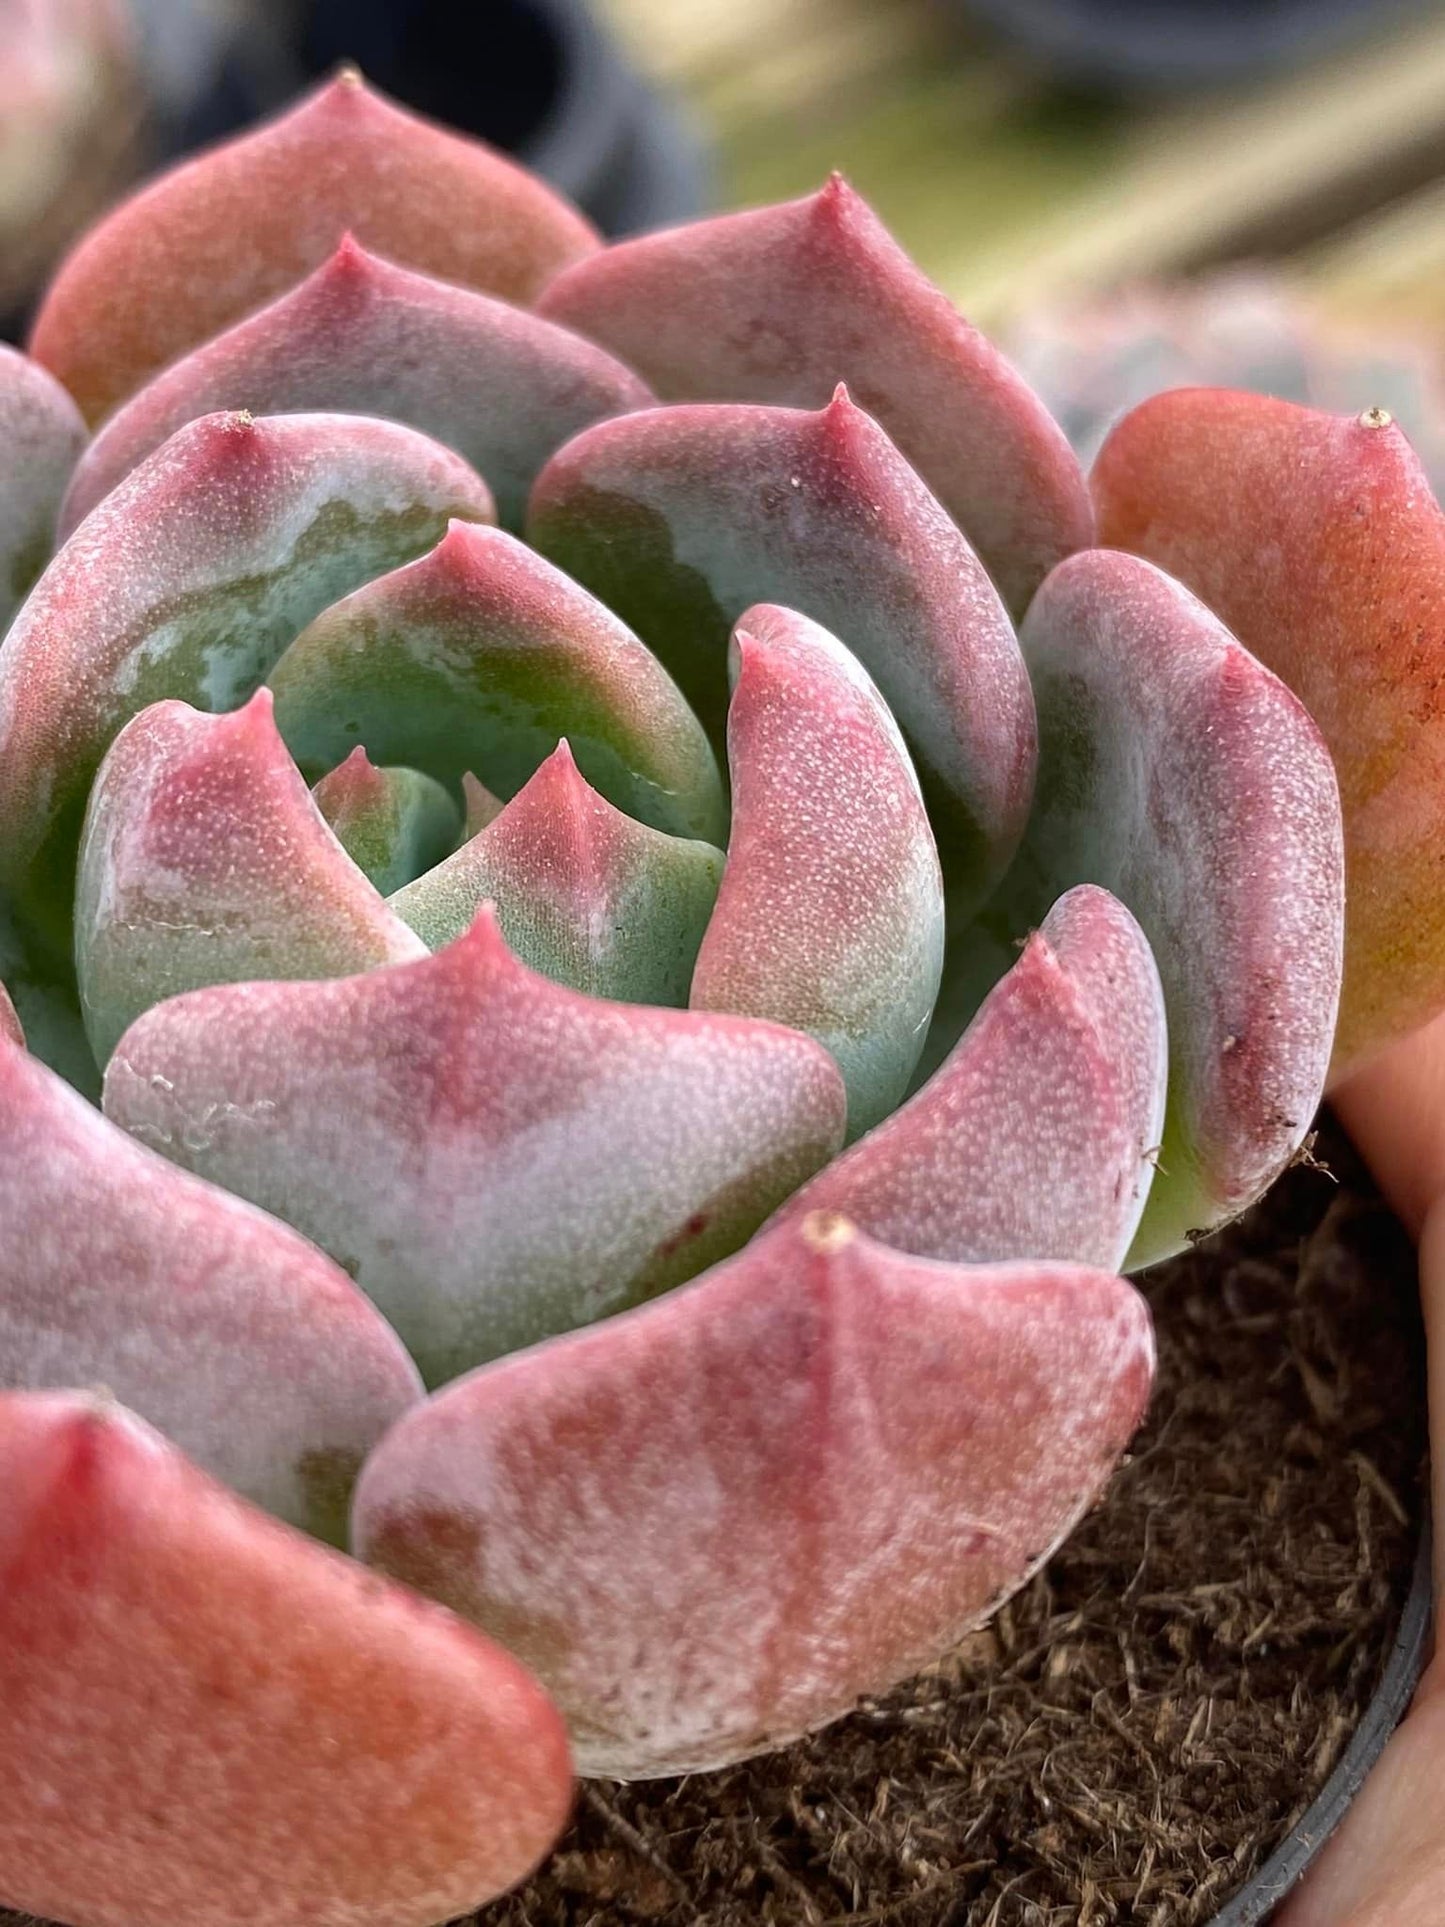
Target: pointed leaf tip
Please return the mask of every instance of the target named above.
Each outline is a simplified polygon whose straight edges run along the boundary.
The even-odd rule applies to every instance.
[[[789,1221],[820,1210],[844,1212],[873,1238],[922,1257],[957,1262],[988,1262],[1042,1257],[1118,1268],[1130,1248],[1146,1199],[1163,1125],[1167,1064],[1164,1006],[1158,975],[1147,941],[1128,911],[1104,891],[1083,885],[1061,897],[941,1068],[917,1095],[803,1188],[781,1214]]]
[[[747,611],[733,632],[734,687],[727,726],[734,806],[726,870],[693,976],[691,1006],[770,1018],[815,1035],[837,1059],[848,1089],[850,1134],[866,1131],[900,1101],[917,1061],[938,989],[943,957],[944,899],[938,855],[914,770],[896,724],[862,665],[826,630],[791,610],[762,605]]]
[[[202,985],[258,979],[339,975],[423,954],[423,948],[345,853],[315,807],[274,726],[271,691],[262,689],[240,710],[212,717],[181,703],[162,703],[142,712],[118,736],[96,778],[82,839],[76,902],[76,960],[87,1033],[102,1065],[131,1021],[156,1002]]]
[[[697,954],[717,895],[724,857],[713,845],[660,833],[615,809],[586,782],[564,737],[514,798],[459,850],[392,897],[390,907],[435,950],[458,936],[481,901],[493,901],[509,946],[532,969],[576,990],[633,1003],[675,1006],[685,1004]]]
[[[0,1395],[0,1567],[0,1903],[48,1917],[149,1927],[240,1919],[288,1927],[345,1919],[349,1927],[424,1927],[471,1910],[530,1872],[563,1826],[571,1793],[567,1743],[560,1721],[533,1680],[497,1647],[457,1621],[240,1504],[123,1409],[74,1393]]]
[[[555,191],[481,143],[447,131],[396,106],[359,81],[325,84],[278,118],[200,155],[145,185],[83,238],[56,275],[33,328],[32,353],[63,380],[91,422],[98,421],[164,366],[275,297],[333,254],[340,235],[349,228],[368,248],[438,279],[526,303],[558,269],[598,246],[592,228]]]
[[[129,1029],[109,1067],[107,1114],[174,1159],[284,1217],[345,1263],[394,1324],[432,1384],[476,1363],[669,1287],[736,1246],[840,1144],[845,1097],[831,1058],[811,1040],[772,1024],[579,997],[523,967],[504,946],[494,912],[483,906],[465,935],[430,958],[328,983],[260,983],[198,991],[155,1008]]]
[[[1189,585],[1300,698],[1324,736],[1337,771],[1343,809],[1347,874],[1344,983],[1332,1075],[1340,1077],[1388,1041],[1414,1030],[1445,1005],[1445,902],[1438,883],[1445,776],[1445,717],[1437,684],[1439,641],[1445,633],[1445,520],[1407,438],[1384,410],[1337,416],[1256,395],[1198,388],[1158,397],[1121,421],[1101,451],[1093,477],[1105,539],[1155,561]]]
[[[0,983],[0,1038],[23,1049],[26,1041],[23,1028],[11,998],[4,985]]]
[[[1093,517],[1084,477],[1062,433],[1016,371],[913,265],[859,195],[836,173],[817,194],[780,205],[707,219],[619,243],[563,271],[543,293],[541,310],[607,346],[641,374],[665,401],[748,402],[822,408],[840,379],[885,429],[967,536],[1017,615],[1054,562],[1092,540]]]
[[[502,1361],[443,1391],[393,1429],[365,1470],[355,1513],[360,1555],[506,1636],[541,1673],[568,1720],[583,1771],[632,1779],[716,1768],[815,1729],[934,1661],[1022,1583],[1095,1498],[1145,1408],[1154,1359],[1147,1308],[1123,1281],[1070,1265],[953,1267],[910,1258],[875,1243],[829,1212],[772,1230],[689,1287],[603,1326]]]

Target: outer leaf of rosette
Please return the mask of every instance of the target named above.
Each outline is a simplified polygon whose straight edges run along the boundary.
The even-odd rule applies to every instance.
[[[351,1487],[367,1451],[420,1393],[420,1379],[393,1331],[338,1267],[289,1228],[138,1145],[15,1043],[0,1036],[0,1387],[8,1391],[100,1383],[163,1431],[206,1470],[269,1511],[336,1544],[344,1544]]]
[[[390,898],[389,909],[436,951],[465,933],[483,902],[491,902],[506,943],[523,963],[554,981],[591,995],[647,1005],[685,1006],[694,968],[723,872],[723,853],[707,843],[666,835],[622,814],[595,792],[581,776],[565,739],[500,813],[447,859]]]
[[[434,779],[414,769],[372,766],[361,747],[313,787],[313,800],[348,856],[382,894],[388,896],[441,861],[455,849],[462,830],[462,812],[452,795]]]
[[[525,303],[561,267],[597,246],[593,230],[555,191],[479,142],[442,129],[392,104],[348,71],[307,96],[282,116],[206,152],[145,185],[85,236],[58,270],[34,326],[31,352],[60,378],[94,424],[162,368],[288,289],[329,257],[347,231],[389,260],[449,282]]]
[[[845,644],[870,673],[910,742],[930,805],[953,905],[973,906],[1002,872],[1022,831],[1032,791],[1036,744],[1032,699],[1012,625],[992,583],[967,541],[880,427],[841,390],[821,412],[736,404],[661,408],[597,424],[560,451],[539,476],[528,517],[528,539],[613,608],[657,652],[707,726],[721,737],[727,701],[727,636],[734,621],[755,602],[776,602],[811,617]]]
[[[266,1516],[222,1489],[142,1420],[100,1393],[0,1393],[0,1785],[0,1905],[98,1927],[323,1927],[424,1927],[469,1912],[527,1874],[564,1824],[571,1791],[566,1731],[536,1682],[500,1648],[446,1614]]]
[[[692,1007],[770,1018],[814,1035],[837,1059],[848,1091],[850,1135],[856,1136],[887,1116],[902,1097],[921,1051],[944,964],[944,901],[938,854],[913,767],[896,723],[859,661],[821,626],[790,610],[760,604],[741,617],[732,638],[728,742],[733,788],[733,822],[721,892],[700,953],[690,999]]]
[[[529,971],[508,952],[492,915],[484,911],[466,936],[431,958],[329,983],[262,983],[201,990],[152,1009],[122,1039],[107,1069],[107,1114],[154,1148],[293,1223],[347,1268],[393,1323],[432,1385],[482,1361],[664,1291],[736,1247],[842,1143],[844,1089],[829,1054],[802,1034],[752,1020],[605,1002],[564,989]]]
[[[545,290],[540,309],[609,347],[641,372],[666,401],[741,401],[819,408],[840,380],[880,423],[968,537],[1018,615],[1052,565],[1092,540],[1093,519],[1086,484],[1065,436],[1016,370],[914,265],[861,198],[836,174],[822,190],[801,200],[711,218],[621,242],[566,268]]]
[[[1143,932],[1127,909],[1103,889],[1083,884],[1056,902],[939,1070],[912,1099],[812,1179],[783,1208],[779,1218],[797,1219],[812,1211],[840,1211],[873,1239],[923,1258],[972,1263],[1050,1259],[1119,1269],[1139,1227],[1163,1131],[1168,1069],[1166,1018],[1158,971]]]
[[[722,842],[727,818],[721,778],[705,733],[665,669],[610,611],[556,569],[502,531],[457,522],[430,554],[361,588],[317,617],[287,651],[271,675],[278,727],[304,771],[314,780],[362,744],[373,762],[413,766],[458,791],[465,773],[480,769],[500,796],[513,797],[565,734],[587,781],[618,808],[667,833]]]
[[[61,498],[86,441],[86,426],[70,396],[44,368],[0,342],[0,635],[4,634],[17,607],[41,571],[52,550]]]
[[[360,1555],[495,1631],[541,1673],[568,1720],[583,1772],[637,1778],[717,1768],[815,1729],[936,1661],[1029,1578],[1097,1496],[1144,1410],[1154,1363],[1148,1307],[1122,1279],[1069,1264],[954,1267],[902,1255],[822,1211],[766,1232],[735,1257],[666,1300],[472,1373],[405,1417],[372,1456],[358,1487],[354,1530]]]
[[[242,406],[257,414],[328,411],[355,412],[406,423],[458,451],[489,482],[503,524],[519,528],[531,482],[552,452],[591,421],[648,404],[651,391],[608,353],[567,330],[505,302],[417,274],[369,254],[348,235],[334,255],[300,285],[158,374],[111,417],[86,452],[66,496],[62,523],[66,533],[139,462],[178,429],[199,415]]]
[[[1006,959],[1061,891],[1082,881],[1100,883],[1129,905],[1150,941],[1163,983],[1170,1044],[1169,1097],[1163,1144],[1130,1264],[1150,1263],[1244,1210],[1289,1162],[1314,1118],[1329,1061],[1341,978],[1344,886],[1340,800],[1328,749],[1301,703],[1182,586],[1145,561],[1113,551],[1089,551],[1061,563],[1038,594],[1021,633],[1040,713],[1040,779],[1034,814],[1018,861],[977,926],[978,962]]]
[[[0,651],[0,878],[25,923],[60,956],[68,954],[75,853],[88,790],[105,750],[123,724],[151,702],[176,697],[215,712],[244,703],[297,632],[340,595],[434,544],[453,516],[491,517],[490,493],[459,457],[404,426],[345,415],[251,418],[243,414],[207,416],[187,426],[144,462],[86,520],[45,571]]]
[[[343,849],[321,815],[274,727],[270,692],[262,688],[242,709],[213,717],[177,701],[153,705],[132,720],[118,735],[96,777],[82,838],[76,902],[76,958],[82,1005],[93,1051],[103,1066],[129,1023],[154,1004],[193,989],[219,983],[340,976],[425,955],[423,947]]]
[[[1411,1032],[1445,1006],[1445,892],[1441,888],[1441,826],[1445,805],[1445,709],[1440,698],[1445,651],[1445,518],[1406,436],[1382,410],[1340,417],[1258,395],[1197,388],[1159,396],[1126,416],[1103,447],[1092,479],[1108,539],[1169,569],[1209,603],[1249,647],[1296,692],[1318,725],[1334,759],[1342,796],[1348,871],[1345,980],[1333,1071],[1341,1075],[1391,1039]]]

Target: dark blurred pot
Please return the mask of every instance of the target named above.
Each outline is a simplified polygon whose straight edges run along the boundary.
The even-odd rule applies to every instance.
[[[1038,54],[1066,79],[1117,86],[1175,87],[1216,82],[1298,65],[1424,12],[1430,0],[960,0],[968,12],[993,23]]]

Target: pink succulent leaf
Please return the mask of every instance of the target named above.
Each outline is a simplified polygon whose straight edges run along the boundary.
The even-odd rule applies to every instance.
[[[464,771],[461,778],[464,807],[464,836],[468,841],[497,818],[505,806],[471,771]]]
[[[666,401],[739,401],[821,408],[839,380],[883,427],[967,536],[1018,615],[1053,564],[1092,541],[1092,513],[1084,478],[1064,436],[1019,374],[918,270],[861,198],[836,175],[820,192],[794,202],[711,218],[618,244],[564,269],[543,294],[540,311],[598,340],[642,373]]]
[[[67,532],[140,461],[178,429],[201,414],[242,406],[257,414],[328,411],[353,412],[401,421],[456,449],[489,482],[503,524],[519,527],[531,483],[551,452],[596,419],[649,404],[650,392],[638,378],[589,341],[504,302],[397,267],[368,253],[348,235],[334,254],[303,283],[158,374],[112,416],[85,454],[66,497],[62,523]]]
[[[431,1385],[482,1361],[663,1291],[735,1248],[840,1145],[846,1101],[833,1061],[814,1041],[769,1023],[603,1002],[564,989],[524,968],[507,950],[492,914],[484,911],[467,935],[428,960],[329,983],[254,984],[198,991],[151,1010],[122,1039],[106,1075],[107,1114],[167,1156],[285,1218],[344,1264],[396,1327]]]
[[[563,1825],[570,1802],[569,1758],[563,1725],[534,1680],[501,1649],[447,1614],[268,1518],[211,1481],[140,1419],[99,1395],[64,1392],[0,1394],[0,1844],[0,1905],[99,1927],[431,1927],[490,1898],[531,1871]]]
[[[376,768],[360,746],[312,789],[315,804],[349,857],[383,896],[390,895],[435,865],[454,850],[462,830],[462,813],[450,792],[432,777],[405,767]]]
[[[933,804],[946,875],[958,901],[976,901],[1007,864],[1027,815],[1034,773],[1035,725],[1027,678],[1006,610],[969,544],[875,422],[842,392],[820,413],[739,404],[659,408],[597,424],[553,456],[537,482],[528,519],[528,539],[615,609],[660,656],[706,724],[720,727],[726,706],[726,639],[733,621],[758,600],[781,603],[813,618],[846,644],[869,671],[908,737]]]
[[[188,425],[143,464],[92,513],[51,563],[0,649],[0,883],[57,951],[68,950],[74,856],[89,787],[105,750],[123,723],[154,701],[179,697],[216,712],[246,701],[286,646],[320,610],[362,582],[431,546],[454,516],[490,516],[489,492],[460,458],[407,428],[361,417],[212,415]]]
[[[782,1210],[788,1220],[819,1210],[841,1211],[874,1239],[917,1256],[953,1262],[1069,1260],[1116,1271],[1130,1249],[1145,1205],[1163,1130],[1168,1063],[1165,1011],[1158,972],[1146,939],[1128,910],[1104,890],[1083,884],[1056,903],[939,1070],[912,1099],[808,1183]]]
[[[720,1767],[820,1726],[935,1660],[1025,1581],[1093,1501],[1142,1415],[1152,1378],[1153,1348],[1148,1308],[1126,1282],[1093,1270],[1041,1262],[986,1268],[947,1266],[887,1250],[828,1213],[776,1227],[692,1286],[623,1318],[474,1372],[404,1417],[372,1455],[357,1490],[353,1529],[359,1555],[506,1635],[510,1648],[539,1671],[568,1721],[582,1772],[639,1778]]]
[[[769,1018],[812,1034],[835,1055],[848,1090],[850,1135],[867,1130],[897,1106],[917,1062],[938,990],[943,961],[944,901],[938,854],[913,767],[896,723],[862,665],[826,629],[790,610],[759,604],[740,619],[733,634],[728,740],[733,792],[733,820],[725,874],[692,982],[691,1007]]]
[[[133,719],[118,735],[95,780],[82,839],[76,899],[76,958],[83,1013],[96,1060],[104,1066],[124,1030],[144,1011],[170,996],[217,983],[340,976],[425,955],[425,947],[392,912],[328,827],[275,729],[270,692],[262,688],[240,711],[208,715],[179,702],[157,703]]]
[[[281,733],[304,770],[316,777],[362,743],[374,762],[414,766],[455,790],[465,773],[480,768],[500,795],[512,797],[566,734],[587,780],[619,808],[668,833],[722,842],[727,818],[722,781],[707,737],[663,667],[615,616],[552,566],[500,530],[455,523],[432,553],[359,589],[317,617],[285,654],[271,675]]]
[[[292,1230],[136,1144],[34,1058],[0,1038],[0,1386],[8,1391],[103,1383],[216,1477],[290,1523],[344,1545],[351,1486],[369,1449],[420,1394],[420,1379],[395,1334],[340,1269]]]
[[[563,266],[597,247],[596,236],[583,218],[547,186],[480,142],[451,133],[401,109],[348,72],[316,90],[282,116],[202,154],[142,187],[83,238],[56,275],[35,322],[30,351],[61,379],[94,425],[165,366],[276,297],[328,259],[347,232],[388,260],[451,283],[525,303]]]
[[[1160,396],[1125,417],[1101,451],[1093,482],[1108,541],[1154,560],[1190,585],[1301,698],[1330,747],[1343,801],[1348,882],[1344,986],[1333,1068],[1340,1075],[1392,1038],[1407,1034],[1445,1006],[1445,897],[1439,888],[1441,799],[1445,796],[1445,713],[1440,700],[1440,651],[1445,632],[1445,520],[1409,442],[1382,410],[1345,418],[1256,395],[1201,389]]]
[[[25,1044],[24,1030],[12,1000],[3,983],[0,983],[0,1041],[7,1041],[24,1048]]]
[[[1327,748],[1301,703],[1181,585],[1143,560],[1114,551],[1089,551],[1061,563],[1038,594],[1021,631],[1041,722],[1038,801],[1019,860],[980,921],[980,956],[1026,932],[1058,892],[1085,879],[1112,889],[1136,914],[1158,962],[1169,1020],[1170,1092],[1159,1166],[1129,1263],[1150,1263],[1245,1209],[1287,1165],[1313,1121],[1328,1064],[1340,986],[1343,915],[1343,857],[1338,788]]]
[[[591,789],[579,772],[565,739],[500,814],[452,856],[390,898],[389,907],[435,951],[465,934],[483,902],[492,902],[505,942],[522,962],[554,981],[591,995],[647,1005],[685,1006],[697,954],[716,899],[724,862],[722,852],[703,842],[669,836],[622,814]]]
[[[69,395],[44,368],[0,342],[0,637],[52,552],[61,497],[86,441],[86,426]]]

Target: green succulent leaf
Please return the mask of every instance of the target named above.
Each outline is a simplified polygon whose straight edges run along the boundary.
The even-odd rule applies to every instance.
[[[436,951],[466,932],[484,901],[492,904],[505,942],[522,962],[555,982],[596,996],[640,1004],[683,1007],[723,871],[723,853],[707,843],[667,835],[622,814],[593,791],[579,772],[565,739],[509,803],[456,853],[391,898],[389,908]]]
[[[389,896],[438,863],[455,848],[462,829],[462,813],[450,792],[433,778],[407,767],[376,768],[360,746],[342,763],[313,787],[313,799],[345,852],[382,895]]]

